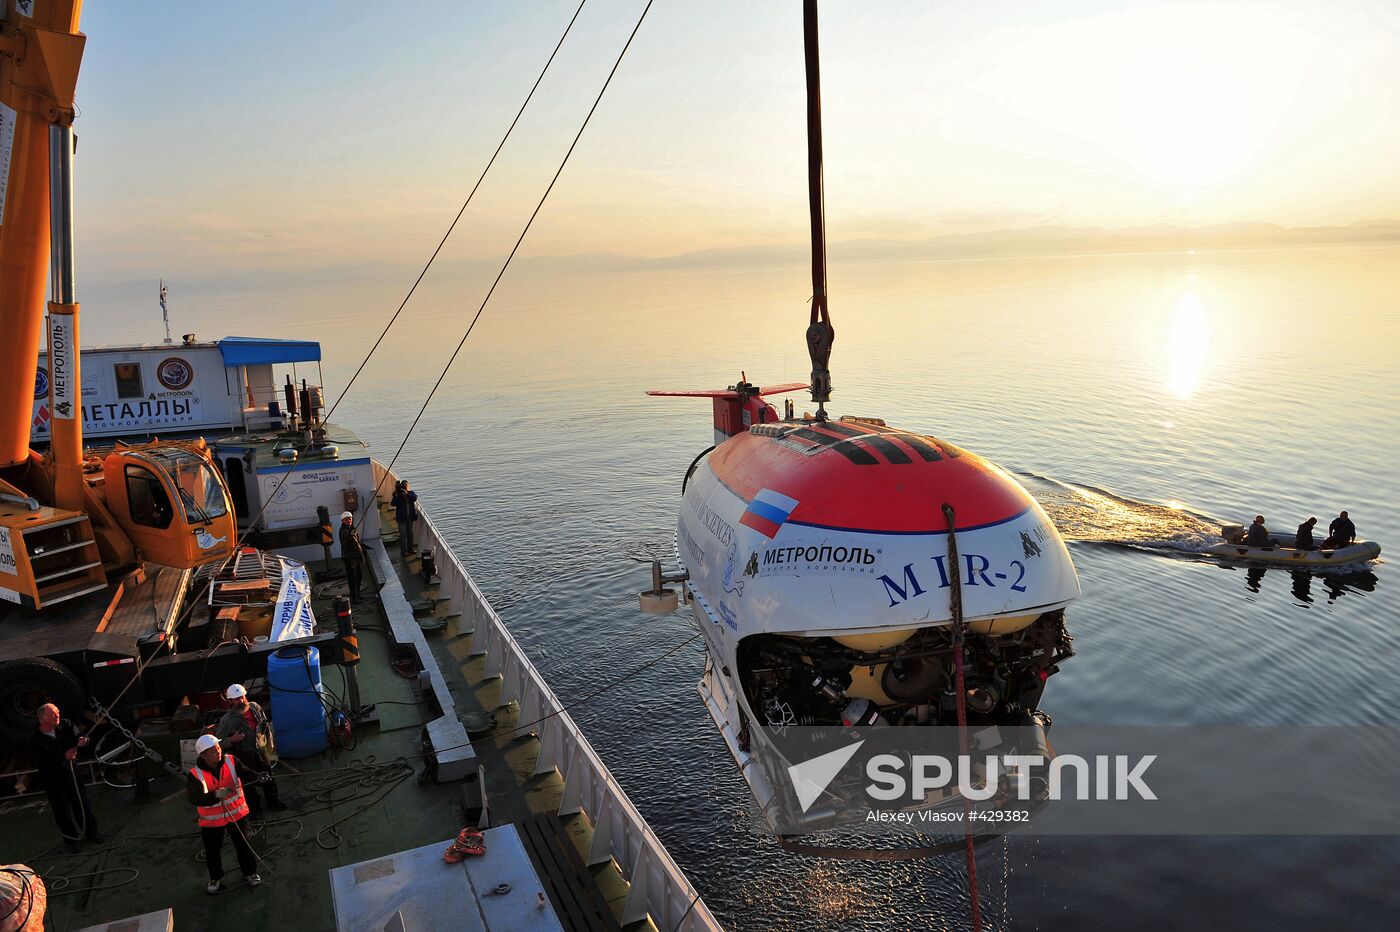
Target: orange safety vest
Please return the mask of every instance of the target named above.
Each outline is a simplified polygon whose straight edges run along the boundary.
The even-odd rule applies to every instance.
[[[224,800],[217,800],[210,806],[197,806],[198,818],[200,827],[221,827],[241,819],[249,815],[250,810],[234,765],[232,755],[224,754],[223,765],[217,778],[197,765],[190,771],[200,783],[206,793],[225,788],[234,788],[238,792]]]

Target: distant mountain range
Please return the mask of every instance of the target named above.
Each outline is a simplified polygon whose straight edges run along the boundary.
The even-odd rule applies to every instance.
[[[1195,228],[1165,224],[1134,228],[1039,226],[920,238],[847,240],[829,244],[829,257],[835,261],[922,260],[1060,256],[1086,254],[1140,253],[1400,243],[1400,220],[1382,219],[1341,226],[1285,227],[1268,223],[1232,223]],[[287,294],[303,289],[362,288],[387,282],[399,283],[411,272],[411,263],[380,261],[321,267],[263,270],[253,277],[245,271],[225,271],[189,281],[166,278],[174,291],[200,302],[216,295],[226,300],[276,292]],[[514,269],[531,268],[535,274],[642,271],[693,268],[755,268],[807,262],[808,246],[800,242],[700,250],[660,258],[606,252],[563,255],[522,256],[515,261]],[[503,257],[445,259],[435,264],[431,278],[438,283],[475,280],[474,287],[496,275]],[[89,287],[99,289],[103,299],[134,307],[154,304],[156,277],[94,281]]]
[[[1053,225],[936,236],[922,239],[850,240],[830,244],[829,258],[849,260],[892,258],[971,258],[1013,256],[1044,256],[1095,253],[1150,252],[1262,248],[1313,245],[1400,242],[1400,220],[1380,219],[1342,226],[1288,227],[1263,222],[1244,222],[1195,227],[1162,224],[1132,228],[1078,227]],[[804,259],[808,253],[805,244],[741,247],[705,250],[656,259],[631,259],[616,255],[588,257],[593,264],[621,264],[634,267],[691,267],[760,265]]]

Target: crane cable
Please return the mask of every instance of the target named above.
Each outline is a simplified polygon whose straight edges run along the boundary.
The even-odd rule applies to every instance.
[[[578,18],[587,0],[581,0],[573,15],[519,108],[513,119],[449,226],[398,307],[391,316],[355,371],[332,405],[323,416],[323,420],[329,420],[348,393],[404,310],[446,244],[509,139]],[[261,518],[293,472],[288,470],[268,495],[259,511],[248,524],[248,529],[239,538],[239,546]]]
[[[374,494],[368,497],[363,514],[367,514],[416,427],[466,342],[563,171],[644,21],[654,1],[648,0],[644,8],[561,162],[492,283],[466,330],[428,394],[375,487]]]
[[[805,337],[812,366],[810,387],[813,401],[818,407],[816,418],[820,421],[828,420],[825,405],[830,399],[831,391],[829,362],[834,335],[828,304],[823,152],[821,109],[818,15],[817,0],[804,0],[804,51],[806,90],[808,146],[808,183],[812,277],[811,313]]]
[[[328,420],[355,382],[402,312],[440,253],[511,135],[565,40],[573,27],[587,0],[581,0],[573,15],[512,121],[444,235],[396,310],[332,406],[324,415]]]
[[[941,506],[948,528],[948,561],[952,571],[951,603],[953,651],[955,673],[956,711],[959,733],[959,752],[964,763],[969,759],[963,650],[965,627],[962,599],[962,583],[957,546],[954,507],[946,502]],[[974,840],[969,821],[970,804],[967,795],[962,793],[965,831],[965,857],[968,873],[971,919],[973,932],[981,932],[982,924],[976,868]]]
[[[348,393],[414,294],[456,227],[515,128],[574,25],[587,0],[581,0],[574,13],[513,119],[444,235],[403,299],[335,401],[325,414],[324,419],[328,420]],[[275,487],[268,493],[262,506],[247,526],[222,564],[190,602],[190,606],[176,623],[181,623],[201,597],[212,585],[213,580],[244,543],[265,512],[292,474],[290,470],[284,473]],[[158,656],[170,644],[167,638],[152,655],[140,663],[131,680],[106,707],[109,711],[140,677],[145,667]],[[109,715],[103,714],[83,734],[89,733],[104,721]]]

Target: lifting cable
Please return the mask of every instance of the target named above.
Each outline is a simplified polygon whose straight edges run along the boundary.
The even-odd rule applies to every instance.
[[[325,414],[324,419],[329,420],[348,393],[404,310],[451,236],[520,120],[574,25],[587,0],[581,0],[510,124],[441,239],[397,308],[391,316],[347,383]],[[289,470],[267,496],[262,506],[250,522],[233,549],[235,554],[292,474]]]
[[[365,514],[377,498],[383,483],[388,477],[435,394],[444,380],[475,326],[562,173],[624,58],[654,1],[648,0],[646,4],[560,164],[487,292],[463,335],[411,423],[406,433],[365,505]]]
[[[439,387],[445,379],[457,357],[461,351],[512,261],[566,166],[618,69],[655,0],[649,0],[646,4],[581,125],[557,169],[488,290],[476,312],[410,425],[374,490],[374,494],[368,497],[362,515],[367,514],[371,504],[377,500],[385,478],[392,474],[392,469],[408,442]],[[456,224],[462,215],[486,173],[485,169],[481,177],[441,241],[400,306],[382,332],[346,387],[341,393],[336,402],[328,411],[326,417],[330,416],[358,376],[393,324],[442,249]],[[694,640],[697,635],[631,672],[625,677],[613,682],[582,700],[570,705],[577,705],[596,697],[679,649]],[[287,473],[268,497],[261,510],[238,541],[233,553],[237,553],[238,549],[268,506],[290,474]],[[109,710],[140,677],[144,667],[161,652],[153,652],[152,657],[138,667],[131,681],[123,689],[108,707]],[[564,40],[562,36],[526,99],[527,105]],[[568,706],[562,706],[559,710],[520,727],[528,727],[562,713]],[[583,6],[581,2],[564,33],[566,37]],[[506,142],[504,137],[487,166],[487,171]],[[521,110],[511,125],[512,131],[526,105],[522,105]],[[212,575],[205,588],[212,586]],[[162,647],[168,646],[168,639],[162,642]],[[187,613],[193,609],[193,603],[185,612]],[[232,552],[225,562],[233,557]],[[506,139],[511,134],[508,129]],[[200,597],[196,594],[195,601]]]
[[[431,401],[467,340],[571,156],[654,1],[648,1],[562,161],[466,330],[423,403],[357,519],[358,525],[377,500],[382,487]],[[440,253],[518,122],[578,17],[587,0],[582,0],[504,136],[454,219],[397,310],[392,316],[350,380],[325,415],[327,419],[332,415],[393,325]],[[283,475],[239,539],[224,565],[238,550],[290,476],[290,471]],[[114,705],[139,678],[146,665],[160,653],[159,648],[148,660],[138,666],[132,679],[109,706]],[[196,602],[203,593],[202,589],[195,597]],[[213,576],[204,587],[212,586]],[[168,646],[168,641],[162,641],[162,648]]]
[[[581,0],[572,17],[511,123],[459,210],[397,309],[390,318],[362,361],[324,417],[328,420],[346,395],[405,308],[448,240],[512,133],[577,19],[587,0]]]
[[[581,0],[573,15],[523,101],[516,114],[442,238],[401,302],[345,386],[323,417],[328,420],[334,413],[403,311],[455,229],[514,130],[575,23],[587,0]],[[230,554],[201,590],[192,598],[191,605],[177,622],[182,622],[213,582],[213,577],[222,570],[239,550],[293,472],[287,471],[268,495],[262,506],[235,543]],[[108,706],[109,711],[140,677],[146,665],[155,659],[168,645],[167,639],[151,656],[139,664],[131,680]],[[108,716],[104,714],[87,730],[88,734]]]
[[[953,651],[955,673],[956,711],[959,733],[959,751],[962,761],[967,762],[969,758],[965,689],[964,648],[965,625],[962,598],[962,577],[957,546],[954,507],[945,501],[942,506],[948,529],[948,561],[952,571],[951,604]],[[970,805],[967,795],[963,793],[963,811],[965,831],[965,855],[969,884],[971,920],[973,932],[981,932],[982,927],[974,843],[969,817]]]

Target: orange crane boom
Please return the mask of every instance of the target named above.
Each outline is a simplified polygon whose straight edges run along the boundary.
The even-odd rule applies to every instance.
[[[227,489],[202,440],[125,445],[101,455],[84,450],[82,388],[73,248],[74,95],[86,36],[78,32],[82,0],[0,0],[0,229],[0,599],[39,610],[105,588],[108,576],[129,572],[139,561],[185,569],[222,559],[231,552],[237,533]],[[44,457],[29,448],[40,335],[48,319],[48,379],[51,443]]]
[[[30,422],[37,361],[44,318],[46,276],[50,263],[50,176],[53,127],[66,131],[71,144],[74,96],[85,38],[78,30],[82,0],[2,0],[5,14],[0,22],[0,337],[0,474],[28,466]],[[81,438],[74,456],[70,429],[66,452],[74,469],[66,469],[65,482],[69,508],[81,507]],[[80,410],[67,426],[81,428]],[[79,382],[74,384],[75,397],[80,398]]]

